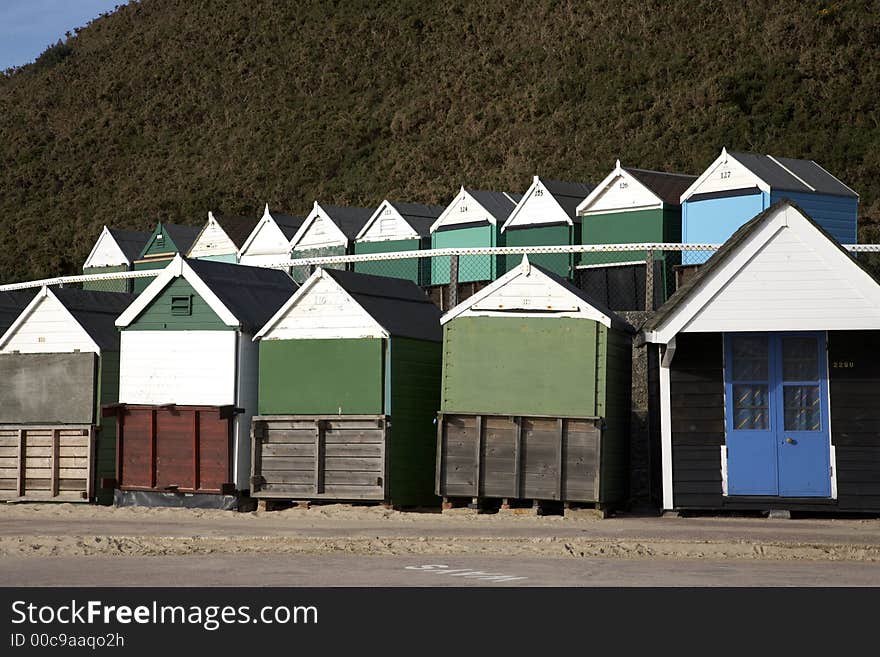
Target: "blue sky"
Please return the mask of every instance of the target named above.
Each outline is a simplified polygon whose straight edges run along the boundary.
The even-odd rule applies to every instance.
[[[0,0],[0,71],[13,66],[19,66],[31,62],[50,45],[64,38],[65,32],[72,31],[76,27],[82,27],[102,13],[113,10],[115,6],[126,4],[128,0]]]

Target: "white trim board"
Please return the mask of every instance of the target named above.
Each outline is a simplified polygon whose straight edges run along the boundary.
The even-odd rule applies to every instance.
[[[0,353],[65,353],[77,351],[85,351],[100,354],[101,349],[88,333],[58,298],[50,288],[44,286],[18,316],[12,324],[0,338]],[[39,314],[47,315],[46,322],[51,328],[49,337],[40,336],[32,342],[22,336],[22,332],[32,317]],[[64,322],[71,322],[72,330],[58,328],[58,319]],[[21,336],[20,344],[15,340]]]
[[[573,226],[573,220],[541,181],[538,176],[534,176],[533,182],[502,227],[502,233],[509,227],[547,224],[566,223]]]
[[[121,328],[129,326],[162,292],[172,281],[178,278],[184,278],[217,315],[224,324],[231,327],[240,328],[241,323],[204,282],[198,276],[178,253],[169,264],[116,320],[115,325]]]
[[[667,343],[679,332],[868,330],[880,330],[880,286],[844,252],[799,211],[786,202],[767,210],[770,214],[728,255],[727,259],[712,270],[654,330],[645,333],[646,342]]]
[[[441,317],[441,325],[461,316],[496,316],[503,310],[506,317],[516,317],[547,316],[587,319],[596,321],[610,327],[612,322],[610,317],[603,313],[539,270],[531,266],[527,256],[523,256],[521,263],[488,286],[452,309]]]
[[[355,240],[361,242],[376,242],[405,239],[419,239],[420,235],[406,220],[392,203],[385,199],[373,213],[358,233]]]
[[[256,334],[253,340],[323,339],[390,338],[390,332],[382,326],[324,269],[319,267]]]
[[[290,241],[290,248],[318,248],[336,246],[348,247],[349,240],[316,200],[313,207],[300,227]]]
[[[83,265],[83,268],[126,265],[130,265],[131,263],[122,250],[110,232],[106,224],[100,234]]]
[[[614,169],[577,207],[576,212],[578,216],[651,209],[663,209],[663,200],[640,181],[622,167],[618,159]]]

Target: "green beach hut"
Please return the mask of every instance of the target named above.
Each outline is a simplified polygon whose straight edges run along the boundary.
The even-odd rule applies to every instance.
[[[196,227],[174,224],[167,224],[160,221],[148,239],[133,266],[134,271],[163,269],[171,262],[178,253],[182,255],[188,252],[200,230]],[[152,277],[133,279],[133,291],[138,294],[147,288],[152,281]]]

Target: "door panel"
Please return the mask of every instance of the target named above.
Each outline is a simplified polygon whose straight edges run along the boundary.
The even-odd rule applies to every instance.
[[[830,497],[830,448],[827,401],[827,378],[824,333],[772,334],[739,334],[725,335],[728,495],[777,495],[785,497]]]

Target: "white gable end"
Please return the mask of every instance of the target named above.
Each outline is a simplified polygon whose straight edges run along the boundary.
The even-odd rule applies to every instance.
[[[512,227],[559,223],[563,222],[571,224],[572,220],[565,211],[540,181],[536,179],[527,193],[516,207],[501,230],[505,230]]]
[[[13,325],[4,337],[0,352],[5,353],[17,352],[24,353],[69,353],[77,351],[84,352],[100,353],[98,346],[64,306],[51,293],[44,296],[42,292],[23,313],[22,321]]]
[[[191,248],[188,255],[193,258],[197,258],[209,256],[225,255],[237,253],[237,248],[233,242],[228,237],[219,224],[213,217],[210,217],[208,222]]]
[[[727,191],[746,188],[757,187],[769,193],[770,189],[766,183],[727,153],[723,151],[721,156],[713,162],[710,166],[681,197],[682,202],[686,201],[691,195]]]
[[[365,228],[358,237],[358,241],[369,242],[419,238],[418,233],[413,229],[393,206],[387,203],[383,203],[370,219]]]
[[[271,217],[264,217],[257,226],[254,234],[250,237],[241,254],[241,264],[252,265],[269,264],[290,259],[290,247],[289,242],[283,233]]]
[[[298,249],[308,249],[338,246],[347,246],[348,240],[345,235],[326,214],[320,206],[316,203],[313,209],[291,242],[292,247]]]
[[[662,207],[662,200],[640,182],[632,176],[622,171],[617,171],[607,178],[578,208],[578,214],[594,214],[656,208]]]
[[[262,339],[299,339],[376,338],[387,337],[387,332],[342,288],[329,276],[318,270],[294,297],[293,303],[284,308],[267,324],[269,328],[259,333]]]
[[[127,258],[107,228],[105,226],[102,232],[84,264],[84,267],[100,267],[126,265],[130,264]]]
[[[478,203],[472,196],[462,189],[456,198],[444,210],[438,219],[431,227],[432,233],[442,226],[449,226],[485,222],[496,225],[496,218]]]

